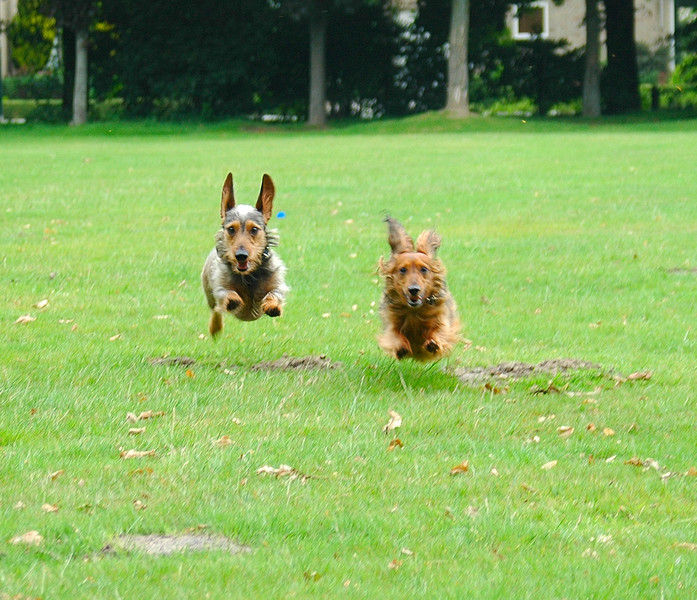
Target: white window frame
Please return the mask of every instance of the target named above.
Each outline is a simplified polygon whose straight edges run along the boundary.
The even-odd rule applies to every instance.
[[[538,8],[542,9],[543,29],[539,36],[541,39],[549,39],[549,2],[545,0],[530,3],[530,8]],[[518,40],[529,40],[538,37],[526,32],[520,32],[519,30],[518,5],[514,5],[513,9],[512,30],[513,39]]]

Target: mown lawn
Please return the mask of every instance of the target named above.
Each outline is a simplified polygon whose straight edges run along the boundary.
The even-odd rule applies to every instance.
[[[697,121],[537,121],[475,119],[461,124],[430,115],[402,121],[339,126],[324,132],[243,124],[93,124],[81,129],[29,125],[0,128],[0,598],[267,598],[287,597],[506,598],[694,598],[697,591],[697,373],[695,369],[697,298]],[[273,226],[278,228],[292,291],[282,318],[243,323],[228,318],[220,340],[207,338],[208,311],[198,277],[219,225],[220,188],[229,169],[235,174],[237,201],[254,203],[264,171],[272,175],[277,191]],[[379,284],[375,263],[389,251],[383,217],[389,212],[413,234],[435,226],[444,238],[441,252],[468,340],[446,360],[432,365],[393,362],[377,348]],[[242,554],[214,551],[155,557],[118,548],[119,535],[200,533],[225,536],[252,549]],[[565,374],[465,383],[456,376],[464,370],[516,361],[533,364],[566,357],[598,366]],[[300,371],[256,368],[263,361],[323,355],[338,368]],[[298,477],[257,474],[258,468],[290,465]],[[392,410],[402,417],[401,427],[384,433]],[[164,413],[133,424],[127,414]],[[41,538],[35,546],[21,537],[34,530]],[[123,458],[128,449],[151,453],[141,458]],[[450,474],[466,460],[467,472]]]

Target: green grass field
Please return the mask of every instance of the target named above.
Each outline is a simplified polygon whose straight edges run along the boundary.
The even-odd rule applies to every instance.
[[[564,122],[474,119],[463,124],[428,115],[404,121],[339,126],[324,132],[247,125],[95,124],[79,129],[30,125],[0,128],[0,598],[380,598],[694,598],[697,593],[697,374],[695,363],[697,312],[697,121]],[[218,341],[207,337],[208,310],[200,287],[199,272],[219,224],[220,189],[228,169],[234,172],[238,202],[254,203],[264,171],[276,182],[275,219],[292,289],[283,317],[242,324],[229,317]],[[402,221],[412,235],[435,226],[444,238],[441,253],[471,348],[462,347],[437,364],[396,363],[378,349],[380,285],[375,264],[388,249],[383,218],[387,212]],[[121,534],[181,534],[199,531],[228,537],[252,548],[244,555],[218,551],[157,556],[114,548]],[[563,358],[594,362],[600,368],[470,385],[455,377],[458,369]],[[342,368],[257,371],[255,364],[284,357],[326,356]],[[304,477],[257,475],[259,467],[289,465]],[[165,414],[133,424],[126,416],[151,410]],[[391,410],[402,416],[401,427],[384,434]],[[131,449],[155,454],[129,460],[121,455]],[[162,358],[187,357],[194,362],[152,364]],[[20,537],[33,530],[42,537],[36,545]],[[650,379],[624,380],[635,372],[651,372]],[[469,470],[450,475],[465,460]]]

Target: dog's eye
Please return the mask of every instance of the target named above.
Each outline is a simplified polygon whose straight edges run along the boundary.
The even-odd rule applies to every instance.
[[[228,227],[227,230],[229,234],[229,235],[234,236],[235,234],[235,227],[231,226],[232,227]]]
[[[404,275],[405,274],[407,273],[407,268],[405,267],[401,267],[399,270],[400,274]]]
[[[250,231],[251,234],[253,235],[257,235],[259,231],[259,228],[257,227],[252,227]]]
[[[426,266],[422,266],[420,270],[422,274],[426,274],[428,272],[428,268]]]

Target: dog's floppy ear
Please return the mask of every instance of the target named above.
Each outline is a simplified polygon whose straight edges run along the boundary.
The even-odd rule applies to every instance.
[[[418,238],[416,244],[416,251],[426,254],[431,258],[435,258],[437,250],[440,248],[441,242],[441,236],[433,230],[429,230],[421,233]]]
[[[227,178],[226,178],[222,189],[221,210],[221,218],[224,222],[227,211],[235,207],[235,203],[233,185],[232,173],[228,173]]]
[[[392,254],[397,254],[403,252],[409,252],[414,250],[414,244],[412,239],[407,234],[403,226],[397,221],[389,216],[385,217],[385,221],[388,225],[388,241],[392,250]]]
[[[272,179],[268,174],[263,174],[262,183],[258,199],[256,205],[257,210],[262,213],[265,223],[268,223],[272,215],[272,208],[275,191],[274,185]]]

